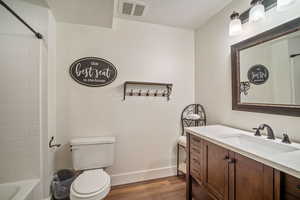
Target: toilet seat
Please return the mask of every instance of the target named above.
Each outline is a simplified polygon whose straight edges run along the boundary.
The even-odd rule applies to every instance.
[[[71,186],[70,196],[71,200],[75,200],[79,199],[84,200],[100,200],[102,199],[109,193],[110,189],[110,176],[102,169],[99,169],[95,170],[89,170],[85,171],[77,177]]]

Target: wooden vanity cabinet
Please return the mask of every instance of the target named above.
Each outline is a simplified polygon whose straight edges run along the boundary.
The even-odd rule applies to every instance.
[[[286,194],[283,198],[283,200],[298,200],[300,199],[289,194]]]
[[[201,199],[209,200],[218,200],[214,198],[209,196],[209,194],[203,184],[203,153],[202,148],[203,150],[203,144],[204,140],[203,140],[198,137],[188,134],[187,135],[187,146],[186,150],[187,154],[187,159],[186,163],[187,169],[186,179],[187,185],[186,199],[192,200],[193,199],[203,200]]]
[[[204,168],[203,169],[203,182],[209,193],[210,193],[214,196],[219,200],[228,200],[229,196],[228,194],[229,188],[229,183],[228,185],[229,177],[229,165],[227,159],[229,159],[229,151],[219,146],[209,142],[205,141],[203,141],[203,155],[204,155],[202,160]]]
[[[280,188],[278,191],[278,196],[280,196],[280,200],[300,200],[300,179],[294,177],[283,173],[278,171],[276,171],[278,175],[278,182],[280,182]]]
[[[187,181],[187,200],[192,200],[192,198],[196,200],[270,200],[274,200],[274,169],[253,160],[228,150],[218,145],[211,143],[191,134],[187,134],[188,138]],[[192,152],[193,152],[195,148],[200,151],[199,162],[196,162]],[[197,190],[203,194],[195,196],[196,192],[191,190]],[[199,187],[193,186],[195,179],[198,184],[199,182]],[[200,174],[196,174],[192,171],[200,172]],[[198,143],[193,142],[197,139]]]

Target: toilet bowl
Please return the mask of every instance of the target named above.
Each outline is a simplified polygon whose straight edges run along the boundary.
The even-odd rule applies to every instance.
[[[77,177],[73,183],[72,183],[70,191],[70,199],[73,200],[101,200],[105,198],[108,194],[110,190],[111,186],[110,176],[102,169],[97,169],[93,170],[87,170],[85,171]]]

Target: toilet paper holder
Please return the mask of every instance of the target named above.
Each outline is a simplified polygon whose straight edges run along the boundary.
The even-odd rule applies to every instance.
[[[55,138],[54,137],[53,135],[50,140],[48,145],[50,149],[51,148],[58,148],[62,145],[60,144],[53,144]]]

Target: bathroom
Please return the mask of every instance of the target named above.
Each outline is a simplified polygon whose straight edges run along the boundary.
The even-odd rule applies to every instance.
[[[64,169],[75,170],[74,143],[79,139],[106,138],[104,151],[92,154],[97,156],[113,147],[108,158],[110,163],[105,168],[105,178],[109,177],[111,189],[103,196],[95,199],[165,199],[234,199],[239,200],[238,194],[232,196],[230,188],[225,189],[227,196],[201,190],[192,174],[183,176],[177,170],[177,160],[184,164],[184,170],[190,171],[190,152],[178,146],[178,139],[183,133],[189,142],[200,129],[204,132],[214,128],[215,132],[234,132],[241,130],[254,135],[261,124],[269,125],[278,141],[277,152],[282,145],[295,149],[300,142],[299,127],[299,109],[297,105],[296,76],[299,57],[290,58],[291,70],[279,70],[285,60],[275,56],[268,62],[263,62],[271,56],[267,52],[283,52],[287,46],[272,44],[274,48],[266,50],[269,39],[265,43],[244,50],[245,42],[271,31],[284,24],[293,23],[293,29],[298,28],[300,0],[264,0],[265,17],[252,23],[242,14],[252,7],[249,0],[173,0],[157,1],[141,0],[137,1],[123,0],[79,0],[0,0],[0,60],[1,72],[0,165],[0,200],[41,200],[54,198],[51,187],[55,173]],[[232,73],[237,65],[232,56],[240,52],[240,64],[251,65],[259,64],[269,67],[270,63],[276,64],[276,76],[268,69],[268,80],[259,86],[248,82],[247,71],[240,70],[242,86],[235,82]],[[278,160],[276,164],[243,152],[245,156],[271,167],[274,179],[290,180],[283,173],[290,175],[299,187],[300,169],[299,158],[293,161],[293,166],[288,166],[288,161]],[[201,104],[205,113],[205,126],[183,130],[182,114],[187,105]],[[128,15],[124,7],[127,2],[144,6],[141,16]],[[280,197],[274,195],[274,199],[300,199],[299,193],[289,195],[273,186]],[[219,139],[218,144],[231,152],[242,153]],[[296,46],[297,32],[288,35],[288,44]],[[256,104],[254,92],[259,92],[262,106],[253,108],[252,103]],[[209,136],[198,134],[201,141],[215,142]],[[292,144],[281,144],[284,132]],[[249,56],[250,51],[262,61],[258,63]],[[291,4],[279,10],[280,2]],[[25,26],[11,11],[18,15],[29,27]],[[264,135],[270,132],[267,127],[259,133]],[[102,75],[106,78],[104,83],[96,79]],[[89,171],[102,166],[83,167]],[[238,34],[232,34],[232,28],[239,28]],[[283,81],[283,73],[292,81]],[[240,16],[232,16],[232,12],[238,12]],[[194,143],[187,142],[187,150]],[[87,59],[92,64],[85,68]],[[234,19],[238,26],[232,26]],[[83,158],[76,163],[83,164]],[[252,196],[246,199],[260,199]],[[86,188],[92,181],[88,179]],[[278,170],[282,173],[276,177]],[[236,91],[243,88],[242,93]],[[299,176],[296,168],[298,163]],[[260,139],[256,136],[253,141]]]

